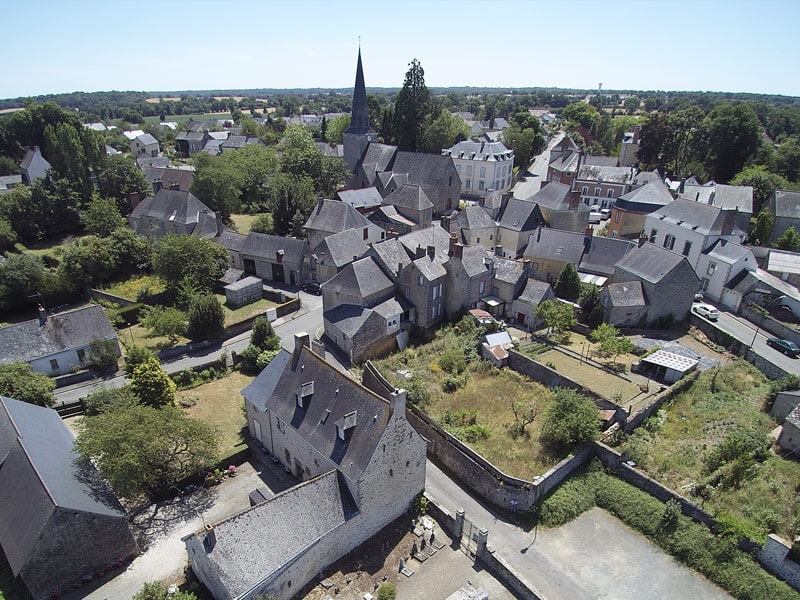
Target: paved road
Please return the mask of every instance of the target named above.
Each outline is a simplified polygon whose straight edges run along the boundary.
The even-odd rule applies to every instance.
[[[541,182],[546,180],[550,151],[555,146],[564,138],[564,132],[558,132],[552,139],[543,152],[535,157],[528,169],[528,175],[519,180],[513,188],[513,197],[521,199],[525,199],[530,197],[540,190]]]
[[[648,541],[603,511],[593,510],[571,523],[553,530],[534,532],[524,530],[486,507],[429,461],[427,465],[426,490],[437,502],[454,514],[458,508],[464,508],[466,517],[478,526],[489,530],[488,543],[526,582],[548,600],[595,600],[599,598],[614,598],[618,600],[656,600],[662,598],[721,599],[729,596],[693,572],[682,567]]]

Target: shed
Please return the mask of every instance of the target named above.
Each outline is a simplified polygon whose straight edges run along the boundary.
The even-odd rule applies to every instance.
[[[643,373],[648,375],[653,379],[671,384],[681,379],[684,375],[697,367],[699,360],[682,356],[663,350],[659,350],[654,353],[646,357],[642,358],[643,368]]]
[[[225,286],[224,287],[227,305],[233,307],[238,307],[258,301],[262,298],[263,290],[263,282],[259,277],[249,276]]]

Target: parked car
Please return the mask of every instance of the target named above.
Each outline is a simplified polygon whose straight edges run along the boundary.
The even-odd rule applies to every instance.
[[[720,313],[716,308],[708,304],[698,304],[694,306],[695,312],[700,316],[704,317],[711,321],[718,321]]]
[[[602,218],[602,216],[600,212],[591,212],[589,213],[588,222],[590,224],[599,224]]]
[[[779,338],[768,338],[766,342],[768,346],[770,346],[791,357],[796,358],[800,353],[800,347],[792,341]]]
[[[600,212],[602,221],[603,220],[607,220],[610,218],[611,214],[611,209],[606,208],[602,208],[599,212]]]
[[[314,281],[310,281],[303,284],[301,289],[307,293],[313,294],[318,296],[322,294],[321,289],[319,282]]]

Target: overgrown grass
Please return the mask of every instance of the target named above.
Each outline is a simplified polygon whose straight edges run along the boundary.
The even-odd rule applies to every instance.
[[[36,241],[32,241],[25,244],[19,242],[14,245],[14,249],[21,253],[36,255],[43,258],[47,257],[58,261],[64,247],[75,242],[80,239],[88,236],[83,234],[78,235],[65,233],[55,237]]]
[[[103,291],[116,296],[133,301],[137,301],[140,297],[158,294],[164,291],[166,287],[162,279],[154,275],[142,275],[109,285],[103,288]]]
[[[715,535],[707,528],[682,515],[676,514],[672,507],[659,501],[645,492],[606,473],[594,463],[588,470],[571,478],[545,500],[541,512],[541,524],[547,526],[556,526],[567,522],[595,505],[608,511],[647,537],[665,551],[687,566],[701,573],[737,598],[744,600],[764,600],[797,599],[797,592],[769,574],[748,554],[739,550],[735,539]]]
[[[252,224],[260,215],[258,214],[234,214],[230,216],[236,231],[244,235],[248,234]]]
[[[239,392],[251,382],[254,378],[237,372],[233,372],[228,376],[194,388],[190,390],[180,391],[176,393],[178,405],[194,403],[193,405],[183,409],[190,416],[203,421],[218,428],[220,435],[220,455],[229,454],[244,443],[242,432],[247,425],[244,410],[244,399]]]
[[[428,344],[414,346],[375,363],[378,368],[395,386],[409,388],[410,383],[418,378],[430,396],[430,402],[419,407],[451,433],[466,443],[505,473],[517,477],[528,479],[545,472],[566,455],[543,448],[539,441],[543,416],[552,399],[551,391],[530,379],[508,369],[496,369],[487,362],[477,358],[477,338],[474,330],[455,327],[445,327],[438,332],[436,338]],[[514,428],[516,421],[512,406],[515,402],[535,408],[536,416],[521,436]],[[452,360],[454,356],[466,357],[464,370],[459,372],[461,362]]]
[[[764,435],[776,426],[764,409],[770,393],[770,385],[758,371],[744,361],[734,361],[728,365],[707,371],[699,376],[696,382],[680,393],[620,444],[619,450],[626,451],[638,465],[667,486],[687,496],[696,494],[695,499],[713,514],[726,514],[742,520],[763,539],[768,532],[774,532],[790,540],[800,531],[800,502],[796,493],[800,486],[800,464],[793,460],[770,454],[765,459],[751,460],[742,464],[730,463],[715,473],[709,472],[706,456],[733,432],[754,431]],[[729,472],[738,466],[741,470],[737,473]]]

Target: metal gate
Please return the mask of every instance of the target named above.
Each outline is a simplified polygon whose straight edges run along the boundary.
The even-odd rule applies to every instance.
[[[477,539],[479,528],[471,521],[465,518],[460,543],[460,548],[466,555],[472,558],[476,558],[477,546]]]

